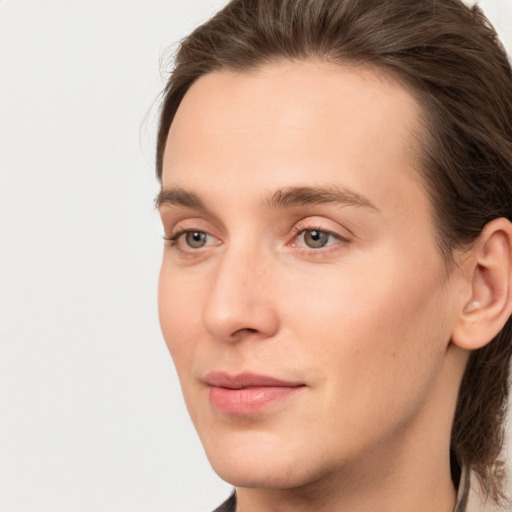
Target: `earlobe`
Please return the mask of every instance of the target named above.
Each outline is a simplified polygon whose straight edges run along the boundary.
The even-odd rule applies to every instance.
[[[452,335],[452,342],[461,348],[468,350],[473,350],[483,347],[493,339],[501,330],[512,313],[512,223],[504,218],[499,218],[488,223],[475,243],[468,252],[464,261],[465,271],[470,289],[470,299],[463,301],[460,314]]]

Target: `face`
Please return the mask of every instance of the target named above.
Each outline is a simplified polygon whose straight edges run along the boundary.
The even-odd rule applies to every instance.
[[[400,451],[422,436],[433,422],[427,417],[440,403],[439,382],[442,377],[452,323],[451,285],[435,243],[431,207],[419,175],[415,154],[419,107],[405,89],[373,71],[312,62],[294,63],[280,62],[246,74],[220,70],[200,78],[187,93],[171,126],[164,157],[160,211],[166,238],[159,284],[159,313],[163,333],[177,369],[188,410],[214,469],[227,481],[242,487],[292,488],[348,471],[358,471],[364,464]]]

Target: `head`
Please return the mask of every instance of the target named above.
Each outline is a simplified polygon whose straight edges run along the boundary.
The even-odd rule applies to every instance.
[[[334,193],[325,185],[340,184],[333,173],[334,159],[346,164],[353,172],[344,174],[340,171],[341,185],[347,186],[356,213],[348,214],[342,225],[355,227],[341,232],[323,220],[303,225],[295,234],[314,236],[314,230],[335,233],[325,243],[336,248],[361,224],[361,239],[371,239],[372,220],[363,220],[377,210],[389,207],[396,219],[403,218],[403,236],[413,240],[415,233],[425,241],[424,259],[416,251],[421,239],[400,248],[398,236],[393,251],[416,258],[421,268],[405,270],[403,277],[410,278],[419,272],[425,279],[410,291],[409,302],[404,302],[404,288],[393,288],[380,272],[394,269],[368,259],[368,267],[360,261],[351,268],[350,255],[341,270],[336,265],[325,265],[333,274],[310,278],[324,283],[321,289],[302,286],[308,263],[281,272],[269,262],[263,270],[247,253],[246,264],[255,279],[246,285],[257,288],[260,304],[246,305],[256,311],[254,325],[248,320],[230,333],[252,348],[256,336],[276,343],[271,352],[285,358],[290,346],[280,328],[295,314],[279,306],[263,307],[272,297],[292,302],[301,319],[308,313],[307,301],[321,308],[320,322],[339,314],[352,317],[339,322],[334,327],[351,330],[339,339],[347,345],[340,361],[352,357],[352,367],[362,371],[358,363],[362,354],[370,373],[385,378],[385,373],[405,371],[412,357],[416,364],[428,360],[428,376],[415,381],[422,368],[410,364],[410,373],[404,372],[416,394],[403,397],[403,422],[415,420],[409,400],[426,401],[436,396],[437,377],[443,373],[454,373],[453,425],[448,443],[460,464],[470,465],[478,474],[488,495],[499,498],[503,482],[500,452],[503,444],[503,425],[509,388],[509,365],[512,351],[510,305],[505,301],[493,324],[477,329],[474,327],[482,317],[490,318],[484,291],[489,281],[476,251],[484,252],[489,232],[498,235],[507,220],[512,220],[512,70],[494,31],[478,8],[468,8],[458,0],[234,0],[180,44],[176,64],[164,93],[157,144],[157,177],[174,185],[181,185],[183,170],[175,181],[172,169],[179,169],[179,142],[190,132],[197,109],[219,117],[213,121],[225,129],[221,111],[213,103],[225,105],[227,121],[234,121],[237,111],[227,109],[230,102],[249,116],[252,93],[256,110],[251,115],[263,126],[265,100],[273,113],[304,98],[304,117],[293,121],[313,127],[319,135],[319,118],[307,112],[321,112],[338,130],[343,126],[325,102],[342,111],[350,126],[336,155],[337,143],[318,146],[333,156],[325,161],[321,194]],[[320,203],[318,194],[310,201],[300,195],[308,195],[317,178],[304,166],[302,175],[284,172],[265,181],[258,169],[246,172],[240,167],[239,187],[233,187],[233,195],[255,190],[278,190],[278,195],[266,199],[280,208],[286,203],[307,206]],[[338,402],[356,408],[356,415],[369,421],[380,420],[365,412],[380,383],[368,387],[368,396],[359,392],[364,382],[344,367],[347,380],[340,379],[331,394],[349,392],[362,404],[360,412],[353,402]],[[250,233],[251,219],[247,210],[213,212],[203,232],[219,229],[208,249],[212,255],[225,243],[225,218],[236,219],[238,214]],[[166,337],[165,317],[170,292],[180,300],[195,278],[189,264],[185,282],[161,280],[161,318]],[[415,337],[414,354],[407,352],[407,344],[381,348],[361,341],[384,332],[382,343],[410,335],[393,328],[404,312],[410,322],[404,325]],[[204,309],[209,338],[230,338],[215,319],[212,294],[222,295],[213,281],[205,292]],[[375,206],[372,186],[379,177],[365,174],[365,168],[379,165],[387,173],[399,168],[402,174],[390,175],[381,184]],[[396,120],[374,125],[381,130],[380,136],[360,121],[360,114],[377,116],[380,121],[395,117]],[[272,155],[272,139],[284,143],[283,132],[267,134],[258,143],[268,145],[262,160]],[[315,348],[307,346],[294,361],[295,367],[307,367]],[[191,196],[171,199],[197,212],[204,206]],[[205,445],[215,443],[201,432],[202,417],[187,403]],[[329,356],[317,364],[336,369],[329,345],[320,347]],[[361,449],[377,441],[368,434],[364,441],[355,439],[351,449]],[[314,326],[303,320],[298,326],[311,340],[315,334]],[[378,148],[383,158],[361,162],[358,158]],[[212,349],[209,356],[228,367],[230,358]],[[175,360],[183,358],[179,343],[167,340]],[[210,183],[187,168],[190,184]],[[338,299],[336,285],[350,290],[349,297]],[[248,139],[239,138],[247,147],[259,137],[254,130]],[[375,331],[354,328],[368,319]],[[459,376],[457,366],[448,366],[453,358],[464,362]],[[290,368],[280,377],[303,378]],[[312,369],[312,388],[323,379]],[[389,378],[389,387],[379,386],[392,393],[397,380]],[[384,309],[381,304],[392,296],[397,302]],[[314,421],[302,412],[294,420]],[[347,432],[361,427],[357,422],[347,425]],[[386,206],[386,198],[396,192],[395,201]],[[472,281],[473,286],[461,292],[462,283]],[[366,308],[352,308],[351,302],[365,303]],[[383,140],[382,130],[390,130],[390,140]],[[287,247],[298,249],[298,236]],[[289,342],[302,333],[288,332]],[[394,203],[408,197],[399,210]],[[293,185],[310,187],[289,192]],[[258,361],[258,352],[245,352]],[[331,429],[341,424],[324,421]],[[262,368],[270,364],[263,358],[259,363]],[[232,184],[235,174],[224,175]],[[268,91],[282,91],[267,98]],[[220,282],[220,266],[214,281]],[[306,92],[318,90],[310,99]]]

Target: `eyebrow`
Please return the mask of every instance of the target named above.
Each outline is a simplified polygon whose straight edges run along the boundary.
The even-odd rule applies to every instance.
[[[162,188],[155,198],[155,207],[158,209],[165,205],[175,205],[187,207],[202,210],[206,210],[206,207],[198,195],[181,188],[174,188],[164,189]]]
[[[335,185],[331,185],[323,187],[288,187],[277,190],[266,202],[269,207],[279,209],[297,206],[301,206],[328,203],[335,203],[341,206],[349,206],[369,208],[378,211],[380,210],[366,197],[348,188]]]
[[[378,211],[380,210],[366,197],[348,188],[335,185],[330,185],[323,187],[312,187],[308,186],[290,187],[282,188],[276,191],[265,200],[265,205],[272,209],[283,209],[293,207],[320,204],[333,203],[343,206],[349,206],[369,208]],[[165,205],[176,205],[205,211],[209,210],[197,194],[178,187],[161,189],[155,199],[155,205],[157,209]]]

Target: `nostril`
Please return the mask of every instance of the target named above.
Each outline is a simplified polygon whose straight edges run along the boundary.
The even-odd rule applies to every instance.
[[[246,334],[257,333],[258,331],[257,329],[251,328],[244,328],[240,329],[234,333],[235,336],[240,335]]]

